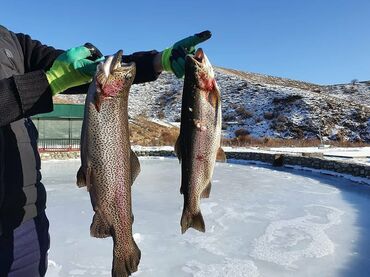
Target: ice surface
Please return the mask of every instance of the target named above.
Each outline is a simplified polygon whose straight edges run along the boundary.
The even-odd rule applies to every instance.
[[[139,159],[143,169],[133,187],[134,238],[143,253],[138,272],[133,276],[178,276],[213,277],[266,276],[370,276],[370,237],[368,233],[370,229],[370,188],[341,178],[284,168],[279,170],[265,165],[217,164],[215,170],[210,198],[202,200],[201,207],[206,226],[206,234],[190,229],[181,236],[180,223],[183,201],[179,192],[180,182],[180,166],[177,160],[168,158],[163,159]],[[75,177],[79,164],[78,160],[64,161],[44,161],[42,170],[44,183],[48,192],[48,203],[47,214],[50,220],[51,245],[47,277],[68,276],[110,276],[112,257],[112,240],[91,238],[89,228],[93,214],[88,193],[75,185]]]

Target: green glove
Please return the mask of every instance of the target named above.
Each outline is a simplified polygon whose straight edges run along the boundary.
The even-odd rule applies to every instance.
[[[211,37],[211,31],[204,31],[202,32],[188,37],[177,42],[171,47],[165,49],[162,53],[162,58],[161,58],[163,70],[167,71],[171,71],[179,78],[184,77],[185,65],[185,59],[186,55],[195,53],[195,46],[198,44],[207,40]]]
[[[80,47],[72,48],[66,51],[58,57],[57,57],[49,71],[46,72],[46,76],[52,91],[53,96],[69,88],[91,82],[92,78],[96,71],[97,65],[105,57],[93,61],[86,58],[91,57],[91,53],[87,47],[81,46]]]

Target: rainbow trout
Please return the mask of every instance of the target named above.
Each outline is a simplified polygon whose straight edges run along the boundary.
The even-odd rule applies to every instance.
[[[205,232],[205,224],[200,209],[200,198],[208,198],[211,190],[211,180],[215,164],[217,152],[220,148],[221,130],[221,105],[220,92],[215,80],[213,69],[202,49],[198,49],[194,55],[187,55],[185,63],[185,75],[182,99],[180,134],[176,143],[175,151],[181,163],[181,187],[180,191],[184,198],[184,203],[181,221],[181,229],[183,234],[190,227],[200,231]],[[221,149],[221,160],[225,159],[225,155]]]
[[[132,228],[133,220],[131,198],[131,186],[140,171],[140,165],[137,157],[130,147],[128,117],[128,97],[130,88],[136,72],[136,67],[134,63],[121,65],[122,51],[118,51],[115,55],[110,57],[103,63],[99,64],[95,78],[89,88],[86,99],[85,110],[81,139],[81,167],[77,174],[77,183],[79,187],[86,186],[89,192],[92,205],[95,213],[90,228],[91,235],[100,238],[112,236],[113,240],[113,253],[112,276],[119,277],[127,276],[136,271],[141,257],[141,253],[132,236]]]

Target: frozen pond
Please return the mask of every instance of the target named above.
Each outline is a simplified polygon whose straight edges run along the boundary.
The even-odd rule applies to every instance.
[[[135,238],[142,253],[142,257],[138,272],[132,276],[150,277],[155,276],[168,277],[194,276],[198,277],[285,276],[370,276],[370,215],[370,189],[347,180],[315,173],[253,165],[216,164],[210,199],[203,199],[201,207],[206,226],[206,234],[190,229],[182,236],[179,225],[184,200],[179,192],[180,182],[180,165],[176,159],[140,159],[142,171],[133,187],[133,212],[135,216],[134,228]],[[43,180],[48,192],[48,204],[47,213],[50,220],[51,246],[47,276],[110,276],[112,257],[112,240],[91,238],[89,228],[92,218],[92,210],[88,192],[75,186],[75,175],[80,164],[78,160],[66,161],[43,161]]]

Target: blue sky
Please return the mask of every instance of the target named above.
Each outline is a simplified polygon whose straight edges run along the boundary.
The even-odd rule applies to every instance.
[[[165,0],[151,1],[93,1],[43,1],[20,1],[12,0],[2,2],[1,24],[14,31],[26,33],[46,44],[65,49],[76,46],[88,41],[94,43],[105,54],[110,54],[121,48],[127,54],[137,51],[156,49],[161,50],[181,38],[208,29],[212,31],[214,37],[201,45],[214,65],[230,68],[322,84],[343,83],[349,82],[353,79],[370,80],[370,0],[275,0],[181,1],[169,1]]]

